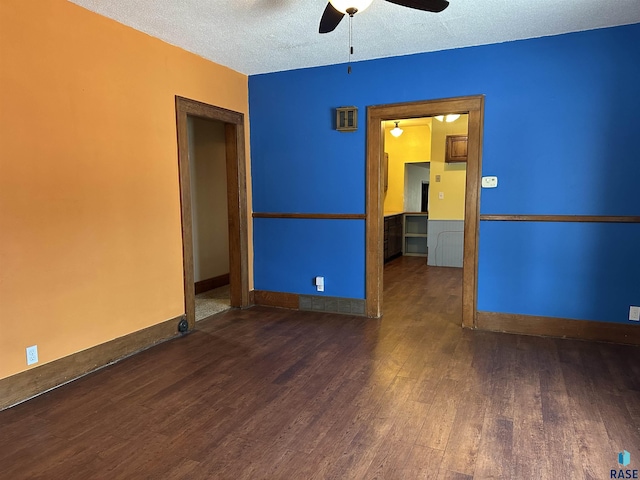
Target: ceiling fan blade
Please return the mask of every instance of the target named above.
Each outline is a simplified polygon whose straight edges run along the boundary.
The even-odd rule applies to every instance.
[[[319,29],[319,33],[327,33],[333,31],[338,25],[344,16],[344,14],[335,9],[331,3],[328,3],[325,9],[320,22]]]
[[[385,0],[388,2],[407,7],[420,10],[438,13],[444,10],[449,6],[449,2],[446,0]]]

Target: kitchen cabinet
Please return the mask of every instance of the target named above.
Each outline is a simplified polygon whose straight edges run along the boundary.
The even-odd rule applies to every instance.
[[[445,161],[449,163],[456,162],[467,162],[468,150],[468,135],[447,135],[446,140]]]
[[[402,214],[384,216],[384,261],[386,262],[402,254],[403,230],[402,232],[403,227]]]

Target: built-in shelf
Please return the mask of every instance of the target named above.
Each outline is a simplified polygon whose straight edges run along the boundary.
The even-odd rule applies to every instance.
[[[405,213],[403,216],[403,255],[408,256],[422,256],[426,257],[428,252],[427,247],[427,239],[428,217],[428,213]]]

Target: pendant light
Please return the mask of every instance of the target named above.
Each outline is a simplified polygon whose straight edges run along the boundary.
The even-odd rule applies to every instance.
[[[399,122],[397,120],[395,123],[395,128],[394,128],[390,131],[391,135],[392,135],[397,138],[398,137],[403,134],[403,130],[398,127]]]

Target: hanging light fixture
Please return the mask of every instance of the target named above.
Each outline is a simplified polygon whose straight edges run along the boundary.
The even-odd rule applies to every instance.
[[[356,13],[364,10],[369,7],[373,0],[330,0],[330,2],[335,9],[344,14],[352,15]]]
[[[403,131],[398,125],[399,123],[397,120],[395,123],[395,127],[389,132],[395,137],[400,137],[398,136],[402,135]]]
[[[456,121],[459,117],[460,119],[460,114],[449,114],[447,115],[440,115],[433,117],[437,120],[441,122],[445,121],[449,123]]]

